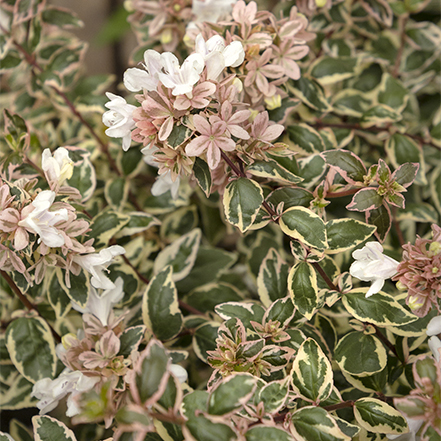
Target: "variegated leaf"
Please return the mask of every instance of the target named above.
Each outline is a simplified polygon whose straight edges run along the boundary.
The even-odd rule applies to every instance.
[[[327,238],[329,247],[327,253],[332,254],[336,254],[352,248],[367,240],[376,231],[376,227],[359,221],[354,219],[334,219],[336,220],[331,220],[326,223]]]
[[[74,432],[70,429],[63,423],[49,416],[43,415],[41,416],[34,416],[32,419],[35,441],[77,441]]]
[[[319,133],[314,129],[306,124],[302,123],[301,124],[290,126],[288,129],[288,134],[289,138],[295,145],[295,150],[307,155],[319,153],[325,151],[325,146],[324,142]]]
[[[143,295],[142,308],[142,314],[144,323],[153,333],[159,340],[169,340],[178,334],[182,327],[183,321],[183,317],[179,308],[177,292],[172,276],[173,270],[171,266],[167,266],[153,278],[148,285]]]
[[[357,421],[361,426],[370,432],[376,433],[396,435],[406,433],[408,429],[406,421],[400,412],[385,402],[374,398],[361,398],[355,402],[354,410],[354,414]]]
[[[247,373],[234,373],[226,378],[211,392],[208,404],[208,413],[212,415],[226,415],[238,410],[246,404],[253,394],[257,382],[257,378]]]
[[[337,58],[324,56],[325,57],[318,58],[311,66],[311,75],[323,86],[339,82],[352,77],[356,74],[358,65],[358,58],[344,57]]]
[[[115,236],[124,226],[128,224],[130,217],[129,215],[118,213],[111,209],[108,209],[103,211],[93,218],[91,225],[91,230],[89,233],[89,237],[95,239],[94,243],[94,247],[98,249],[107,246],[111,238]]]
[[[345,294],[342,298],[343,305],[352,316],[363,322],[371,323],[381,327],[404,325],[415,321],[419,318],[409,312],[396,301],[392,296],[381,291],[367,298],[366,299],[365,295],[369,288],[356,288]]]
[[[309,320],[311,319],[318,306],[318,295],[317,276],[315,271],[311,264],[307,262],[300,262],[291,268],[288,277],[288,291],[295,306],[301,314],[305,316]]]
[[[298,176],[297,176],[288,170],[283,167],[274,160],[270,160],[263,161],[255,161],[250,165],[246,167],[246,170],[254,176],[260,177],[288,184],[296,184],[304,180]]]
[[[264,306],[268,307],[271,303],[280,298],[284,298],[288,292],[288,287],[287,283],[289,267],[283,260],[278,252],[274,248],[270,248],[260,267],[257,282],[258,295]]]
[[[260,425],[255,425],[248,430],[245,434],[246,441],[260,441],[264,440],[269,441],[294,441],[294,440],[291,434],[279,427],[271,426],[264,424]]]
[[[298,441],[315,441],[325,439],[328,441],[349,441],[352,439],[343,433],[334,419],[323,409],[318,407],[309,406],[296,410],[292,416],[293,430],[295,436]]]
[[[173,281],[176,282],[185,278],[190,272],[195,262],[201,238],[201,230],[197,228],[183,236],[161,251],[156,258],[154,265],[154,273],[157,274],[167,266],[171,265],[173,269]]]
[[[387,354],[383,345],[377,337],[369,334],[367,335],[361,332],[351,332],[343,337],[338,343],[334,353],[335,360],[343,371],[347,372],[351,375],[362,377],[371,375],[384,369],[387,363]]]
[[[264,199],[262,189],[258,183],[250,179],[244,178],[239,178],[227,184],[223,197],[223,204],[226,218],[232,225],[237,226],[242,233],[248,230],[255,220]]]
[[[145,231],[154,226],[160,225],[161,223],[158,219],[151,215],[147,213],[143,212],[133,212],[124,213],[129,216],[129,220],[123,227],[115,236],[117,238],[128,236],[132,236],[138,233]]]
[[[56,371],[57,357],[55,351],[55,343],[50,329],[47,323],[40,317],[23,317],[13,320],[9,325],[6,332],[6,346],[12,361],[19,372],[30,382],[34,383],[41,379],[48,377],[53,378]]]
[[[282,231],[287,235],[298,240],[304,244],[322,251],[328,247],[326,233],[326,229],[324,221],[316,214],[304,207],[292,207],[284,212],[281,217],[279,224]]]
[[[288,383],[284,380],[279,381],[273,381],[267,384],[259,390],[258,397],[259,402],[263,402],[264,406],[265,412],[271,414],[275,414],[284,407],[289,392]]]
[[[308,338],[301,346],[298,351],[291,370],[291,381],[294,391],[304,399],[311,402],[317,403],[328,398],[332,390],[333,384],[333,374],[331,365],[326,356],[316,342],[312,338]]]

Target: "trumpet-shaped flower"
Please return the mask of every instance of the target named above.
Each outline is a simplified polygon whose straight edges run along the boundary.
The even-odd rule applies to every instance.
[[[54,226],[59,222],[68,220],[68,212],[65,208],[54,211],[48,211],[54,201],[56,195],[54,191],[47,190],[39,193],[35,199],[31,204],[34,208],[28,215],[18,222],[19,226],[24,228],[32,233],[37,234],[39,237],[38,243],[42,242],[49,247],[62,247],[65,243],[65,238],[61,232]]]
[[[73,173],[73,161],[70,159],[68,150],[64,147],[60,147],[52,154],[49,149],[45,149],[42,154],[42,168],[49,183],[55,182],[59,185],[63,184],[65,180],[70,179]]]
[[[189,24],[189,28],[195,27],[194,23],[207,22],[215,23],[222,17],[228,14],[232,11],[232,7],[236,2],[238,0],[193,0],[192,5],[192,12],[194,16],[194,21]]]
[[[241,41],[234,41],[227,46],[225,46],[225,40],[220,35],[216,35],[205,41],[201,33],[196,37],[195,44],[195,51],[203,57],[207,70],[207,79],[210,80],[218,80],[217,79],[225,67],[238,67],[244,62],[245,54]]]
[[[66,370],[61,373],[59,377],[53,380],[46,378],[40,380],[35,383],[32,390],[32,395],[39,399],[37,406],[40,410],[40,414],[45,414],[56,408],[60,400],[70,393],[70,395],[67,401],[67,410],[66,415],[70,417],[77,415],[80,411],[76,405],[74,400],[74,396],[92,389],[99,380],[99,377],[88,377],[78,371],[70,372]]]
[[[383,254],[383,247],[377,242],[368,242],[362,249],[354,251],[352,255],[356,261],[350,266],[350,274],[355,277],[363,281],[373,282],[366,295],[367,298],[380,291],[384,284],[385,280],[392,277],[396,273],[399,262]]]
[[[124,280],[120,277],[115,280],[115,288],[108,289],[99,294],[97,290],[92,286],[91,286],[87,303],[84,308],[73,302],[71,302],[73,308],[82,314],[87,313],[92,314],[99,319],[103,326],[107,326],[109,315],[114,305],[121,301],[124,295],[123,288]]]
[[[202,115],[194,115],[194,126],[201,135],[194,139],[187,145],[185,150],[188,156],[200,156],[206,151],[207,162],[211,170],[215,169],[219,163],[221,158],[221,151],[232,151],[236,148],[236,143],[226,135],[227,131],[227,124],[223,121],[217,121],[211,124]]]
[[[180,383],[184,383],[187,379],[188,378],[188,374],[186,370],[181,366],[177,364],[171,364],[169,367],[169,371],[178,379]]]
[[[436,360],[439,361],[441,352],[441,341],[439,337],[441,334],[441,316],[437,316],[432,318],[427,327],[426,334],[430,337],[428,343],[431,350]]]
[[[144,70],[136,68],[128,68],[124,74],[124,84],[127,89],[132,92],[137,92],[143,89],[150,91],[156,90],[157,85],[159,81],[159,74],[161,70],[161,54],[153,50],[148,50],[144,52],[144,62],[143,64]]]
[[[160,82],[167,88],[172,89],[172,94],[176,96],[192,92],[193,86],[200,79],[200,75],[205,66],[203,57],[199,54],[193,54],[187,57],[181,66],[179,66],[179,61],[175,55],[169,52],[161,54],[161,64],[163,71],[158,74]]]
[[[133,111],[138,107],[128,104],[125,99],[107,91],[106,95],[110,101],[104,105],[111,110],[104,112],[102,119],[103,122],[108,128],[105,132],[107,136],[115,138],[122,138],[122,146],[124,151],[126,151],[130,148],[131,140],[131,130],[135,128],[135,123],[133,119]]]
[[[116,286],[104,273],[108,266],[112,261],[114,257],[125,253],[124,247],[115,245],[102,250],[98,253],[94,253],[85,255],[77,255],[73,257],[73,262],[77,264],[87,271],[92,274],[91,283],[93,287],[108,290],[112,290],[116,288]]]

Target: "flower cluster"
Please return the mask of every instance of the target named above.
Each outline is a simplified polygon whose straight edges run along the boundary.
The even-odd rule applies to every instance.
[[[397,286],[401,289],[408,291],[407,303],[412,309],[414,313],[420,317],[426,316],[429,311],[434,307],[441,313],[441,229],[438,225],[432,224],[432,240],[424,239],[418,236],[414,245],[408,244],[403,245],[403,259],[397,268],[397,273],[392,280],[397,281]]]
[[[110,263],[113,257],[124,253],[124,249],[118,245],[96,254],[92,245],[93,239],[83,241],[83,237],[89,230],[90,224],[85,218],[78,218],[77,212],[71,202],[81,198],[78,190],[65,184],[73,172],[73,162],[70,158],[68,149],[60,147],[52,155],[49,149],[44,150],[42,156],[42,170],[50,189],[42,190],[36,187],[37,179],[30,180],[24,177],[12,182],[0,178],[0,239],[0,268],[6,271],[15,270],[22,274],[30,284],[35,283],[39,284],[43,279],[48,267],[59,267],[66,270],[66,285],[70,288],[70,272],[77,275],[82,268],[91,274],[93,287],[106,289],[113,288],[114,284],[102,272]]]

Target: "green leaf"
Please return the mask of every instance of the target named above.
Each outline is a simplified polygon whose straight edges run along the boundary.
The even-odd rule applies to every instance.
[[[325,158],[327,164],[328,164],[335,168],[338,173],[348,182],[355,185],[357,183],[364,182],[364,177],[367,173],[366,168],[360,158],[350,151],[342,150],[331,150],[322,153],[321,156]]]
[[[120,211],[124,205],[126,201],[129,189],[129,181],[123,177],[119,177],[112,180],[107,180],[104,191],[105,197],[108,204],[117,211]]]
[[[419,318],[404,308],[390,295],[383,292],[378,293],[366,298],[365,295],[369,288],[358,288],[352,290],[344,295],[342,299],[343,304],[347,310],[352,316],[361,321],[371,323],[381,327],[404,325],[415,321]]]
[[[303,342],[296,355],[290,375],[291,377],[291,383],[295,392],[303,399],[317,403],[328,398],[332,390],[333,384],[333,374],[331,364],[316,342],[311,337]]]
[[[57,27],[69,29],[70,28],[80,28],[84,26],[84,24],[74,12],[70,10],[62,8],[51,6],[47,6],[43,11],[42,15],[42,19],[45,23],[57,26]]]
[[[66,293],[71,300],[77,304],[83,309],[86,305],[88,300],[90,288],[89,274],[85,270],[81,269],[78,275],[70,274],[70,288],[66,288],[64,289]],[[57,272],[58,283],[64,287],[64,281],[61,274]]]
[[[246,441],[293,441],[292,435],[281,428],[263,425],[257,425],[249,429],[245,434]]]
[[[401,84],[401,82],[387,73],[383,75],[382,82],[379,89],[378,98],[378,102],[382,104],[386,105],[390,107],[398,112],[402,112],[406,106],[409,98],[409,90]]]
[[[374,17],[378,22],[388,27],[392,27],[393,17],[393,13],[391,8],[387,1],[383,0],[361,0],[360,3],[363,7],[369,14],[369,15]]]
[[[386,367],[387,361],[387,354],[384,347],[378,338],[372,335],[359,332],[351,332],[343,337],[339,342],[335,350],[335,360],[343,371],[347,372],[351,375],[363,377],[368,376],[381,371]]]
[[[336,83],[352,77],[356,74],[358,62],[358,58],[345,57],[337,58],[324,56],[318,59],[311,65],[311,75],[323,86]]]
[[[358,118],[372,106],[372,102],[365,94],[358,90],[354,89],[344,89],[335,95],[333,99],[333,106],[336,114],[343,116],[349,116]]]
[[[305,189],[301,188],[282,187],[275,190],[267,197],[267,201],[275,208],[281,206],[283,211],[293,207],[302,206],[306,208],[310,207],[310,203],[314,198],[312,193]]]
[[[59,282],[59,277],[63,278],[61,270],[59,268],[52,272],[52,275],[47,278],[47,293],[48,299],[55,313],[57,318],[63,317],[69,312],[70,308],[70,299],[67,293],[68,291],[64,284]]]
[[[128,357],[132,351],[137,349],[144,336],[146,329],[146,327],[142,325],[127,328],[119,335],[120,345],[120,349],[117,356],[123,355],[124,357]]]
[[[226,218],[231,224],[237,226],[242,233],[249,229],[255,219],[264,199],[262,189],[258,183],[252,180],[245,178],[239,178],[227,184],[223,197],[223,203]]]
[[[128,236],[132,236],[138,233],[145,231],[154,226],[160,225],[161,223],[158,219],[151,215],[147,213],[143,212],[130,212],[124,214],[129,216],[129,220],[116,235],[117,238]]]
[[[303,179],[297,176],[288,170],[283,167],[274,160],[267,160],[265,161],[256,161],[246,167],[246,170],[254,176],[265,178],[271,180],[289,184],[296,184],[302,181]]]
[[[25,318],[21,317],[12,321],[7,328],[6,333],[6,344],[10,357],[16,368],[27,380],[33,383],[46,377],[53,378],[56,371],[57,357],[55,351],[55,343],[50,329],[48,325],[42,318],[38,317]]]
[[[325,150],[325,144],[318,131],[314,129],[306,124],[301,123],[297,125],[288,127],[288,134],[289,138],[295,145],[295,149],[305,155],[309,155],[322,152]]]
[[[229,302],[216,306],[215,309],[216,313],[222,318],[226,320],[233,318],[237,318],[241,320],[246,327],[251,327],[250,322],[251,321],[261,322],[264,315],[264,309],[260,304],[251,302],[247,303],[243,302]]]
[[[175,241],[160,252],[157,257],[154,264],[154,273],[157,274],[165,268],[166,266],[171,265],[173,269],[173,281],[175,282],[183,279],[190,274],[195,262],[201,238],[201,230],[197,228]]]
[[[6,392],[0,394],[1,406],[2,410],[19,410],[24,408],[35,407],[38,400],[31,396],[31,393],[33,388],[33,384],[15,370],[14,366],[11,367],[16,375],[15,379],[8,384]],[[4,374],[7,368],[7,365],[2,365],[2,373]]]
[[[349,210],[362,212],[363,211],[373,210],[378,208],[382,205],[383,201],[383,197],[378,194],[376,189],[369,188],[365,188],[360,190],[354,195],[352,200],[350,204],[345,207]]]
[[[116,212],[111,209],[108,209],[103,211],[94,217],[90,226],[91,230],[89,233],[89,237],[95,239],[94,244],[94,248],[100,248],[108,245],[110,239],[116,235],[130,220],[130,216]]]
[[[142,314],[144,323],[154,334],[160,340],[169,340],[178,334],[182,327],[183,321],[183,317],[178,304],[177,291],[172,277],[173,271],[172,266],[166,266],[162,271],[155,275],[148,285],[143,295]]]
[[[274,414],[281,410],[284,406],[288,396],[289,390],[288,385],[286,381],[282,380],[283,381],[274,381],[267,384],[259,391],[258,398],[258,402],[263,402],[264,406],[265,412],[270,414]]]
[[[235,373],[225,378],[211,393],[208,404],[208,413],[212,415],[222,415],[229,414],[238,410],[250,399],[256,386],[257,381],[256,377],[246,373]]]
[[[193,346],[195,353],[199,359],[207,363],[207,358],[208,356],[207,351],[212,351],[216,349],[216,340],[218,336],[218,329],[220,325],[218,322],[206,322],[195,329],[193,336]]]
[[[392,221],[391,215],[388,206],[380,205],[379,207],[370,211],[366,213],[366,220],[372,225],[377,227],[375,234],[375,236],[380,240],[378,241],[383,242],[390,230]]]
[[[291,268],[288,278],[288,291],[295,306],[301,314],[309,320],[311,319],[317,308],[318,304],[318,298],[317,275],[312,265],[307,262],[300,262]]]
[[[277,300],[270,305],[265,314],[264,318],[264,322],[267,323],[270,321],[278,321],[283,328],[288,327],[289,323],[294,316],[295,310],[294,306],[290,297],[286,297]]]
[[[319,440],[334,441],[349,441],[352,439],[342,432],[334,419],[323,408],[308,406],[294,412],[292,417],[292,421],[295,437],[300,441],[315,441]]]
[[[243,300],[239,290],[235,286],[222,282],[213,282],[194,289],[190,293],[185,299],[186,303],[202,312],[213,311],[218,304],[229,302],[237,302]]]
[[[326,229],[325,224],[321,218],[310,210],[303,207],[292,207],[284,212],[281,217],[279,224],[282,231],[287,235],[299,241],[304,244],[322,251],[328,247],[326,235]]]
[[[360,426],[373,433],[390,434],[398,435],[406,432],[408,428],[406,421],[400,412],[383,401],[372,398],[361,398],[355,402],[354,411],[355,418]]]
[[[211,172],[206,162],[198,157],[196,157],[195,162],[193,168],[194,175],[198,184],[207,197],[208,198],[210,196],[212,183]]]
[[[188,233],[198,226],[198,213],[196,204],[186,207],[182,207],[167,215],[162,222],[160,232],[161,237],[166,238],[166,241],[171,242],[178,239],[183,235]]]
[[[257,282],[257,289],[259,297],[263,305],[267,307],[273,302],[279,299],[286,297],[288,288],[287,283],[289,267],[274,248],[270,248],[260,267]]]
[[[368,239],[376,231],[376,227],[359,221],[354,219],[335,219],[327,222],[326,227],[328,243],[329,249],[326,251],[330,254],[336,254],[345,251],[358,245]]]
[[[237,259],[237,255],[233,253],[217,248],[208,247],[204,246],[200,246],[198,250],[194,265],[189,274],[184,279],[177,282],[176,284],[177,288],[180,293],[186,293],[197,287],[210,283],[219,278],[219,276],[234,264]]]
[[[68,428],[64,423],[46,415],[40,416],[34,416],[32,419],[35,441],[77,441],[73,431]]]
[[[395,110],[388,106],[383,104],[379,104],[366,111],[363,115],[360,121],[360,124],[362,128],[377,127],[381,128],[391,123],[394,123],[402,119],[402,115]]]
[[[185,141],[185,140],[189,138],[193,131],[184,125],[174,125],[172,130],[170,134],[167,139],[167,144],[171,146],[171,147],[175,149]]]
[[[397,220],[411,220],[416,222],[437,223],[438,221],[438,214],[435,208],[431,205],[427,203],[422,202],[418,203],[406,203],[405,208],[398,210],[397,215]]]
[[[146,406],[155,401],[160,397],[165,389],[168,379],[167,368],[171,360],[160,343],[152,339],[144,351],[142,351],[136,363],[130,389],[135,401],[143,403]]]
[[[96,189],[96,174],[95,169],[89,157],[90,155],[86,150],[78,149],[73,150],[69,148],[69,155],[74,162],[74,167],[72,177],[65,182],[70,186],[78,189],[82,197],[82,202],[88,201]]]
[[[185,416],[188,420],[183,428],[185,439],[192,439],[192,437],[198,441],[233,441],[237,439],[237,435],[235,433],[227,424],[215,423],[209,420],[200,413],[207,411],[207,404],[209,396],[207,392],[199,390],[196,390],[186,395],[183,400],[182,410]],[[198,411],[198,415],[196,415],[196,411]]]
[[[318,82],[313,79],[309,79],[302,76],[299,80],[295,81],[290,80],[287,84],[288,90],[298,98],[305,104],[310,107],[318,111],[323,112],[329,112],[332,108],[327,99],[325,95],[324,91],[322,87]]]

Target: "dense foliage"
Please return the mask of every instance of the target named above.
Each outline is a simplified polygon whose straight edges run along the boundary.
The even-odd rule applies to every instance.
[[[114,80],[111,75],[86,76],[82,62],[88,46],[69,31],[83,25],[74,13],[39,0],[0,0],[0,53],[4,135],[0,142],[0,346],[0,396],[2,410],[40,409],[29,425],[13,418],[8,434],[0,432],[0,441],[54,440],[195,441],[437,440],[441,440],[441,204],[440,13],[428,0],[303,0],[260,3],[229,0],[131,0],[124,3],[138,46],[119,88],[124,97],[108,92]]]

